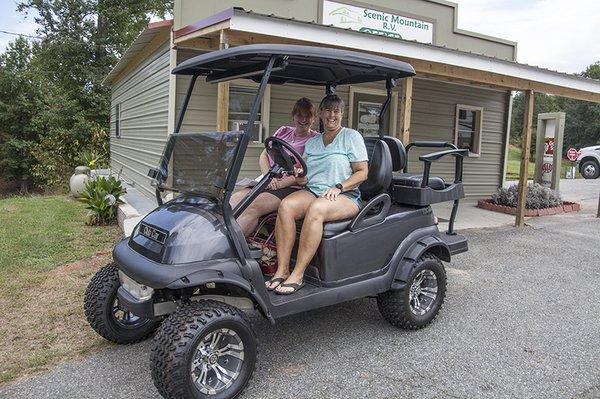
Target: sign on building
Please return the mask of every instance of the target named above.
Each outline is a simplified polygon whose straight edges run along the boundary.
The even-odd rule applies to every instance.
[[[372,34],[427,43],[433,43],[433,23],[386,12],[325,0],[323,3],[323,14],[322,23],[326,25],[332,25],[338,27],[355,30]]]

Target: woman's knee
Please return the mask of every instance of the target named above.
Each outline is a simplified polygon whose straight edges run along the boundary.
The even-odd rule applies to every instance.
[[[330,206],[329,201],[325,199],[319,198],[312,203],[309,207],[307,211],[305,219],[313,221],[324,221],[329,207]]]

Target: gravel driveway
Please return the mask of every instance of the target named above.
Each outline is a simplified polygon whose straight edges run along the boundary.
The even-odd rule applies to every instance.
[[[283,319],[274,328],[260,318],[255,318],[255,327],[260,338],[259,362],[253,378],[242,398],[376,398],[419,397],[450,398],[600,398],[600,218],[565,216],[532,220],[533,227],[521,229],[469,230],[470,252],[457,256],[448,267],[449,287],[445,305],[436,321],[423,331],[407,332],[393,328],[380,317],[374,299],[363,299]],[[80,362],[65,364],[48,374],[32,377],[0,391],[1,398],[158,398],[149,375],[148,358],[149,342],[107,350]]]

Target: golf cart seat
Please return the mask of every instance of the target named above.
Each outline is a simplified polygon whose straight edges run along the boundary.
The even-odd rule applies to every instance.
[[[452,143],[428,141],[418,141],[410,144],[405,148],[402,142],[397,138],[385,135],[382,139],[386,143],[390,151],[393,165],[392,187],[390,192],[395,203],[411,205],[423,206],[441,202],[457,200],[464,197],[464,191],[462,183],[462,174],[463,158],[468,155],[468,150],[459,150]],[[446,183],[441,177],[429,175],[431,163],[447,155],[453,155],[456,159],[454,183]],[[412,147],[451,148],[447,150],[425,155],[418,158],[425,163],[423,174],[408,173],[408,150]]]
[[[387,193],[392,180],[392,160],[390,152],[386,143],[378,137],[365,137],[364,139],[367,150],[369,170],[367,179],[360,185],[361,197],[364,205],[360,212],[352,219],[326,223],[324,226],[324,237],[331,237],[348,229],[352,231],[360,229],[380,222],[384,220],[391,204],[391,199]]]

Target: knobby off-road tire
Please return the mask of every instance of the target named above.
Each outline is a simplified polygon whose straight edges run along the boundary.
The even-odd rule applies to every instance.
[[[600,166],[598,162],[594,160],[590,160],[585,162],[580,166],[580,172],[582,176],[586,179],[595,179],[599,177],[600,175]]]
[[[442,262],[434,255],[428,253],[421,256],[415,263],[404,287],[399,290],[385,292],[378,295],[377,302],[380,313],[388,322],[397,327],[413,330],[423,328],[433,320],[441,309],[444,300],[446,289],[446,274]]]
[[[155,385],[161,395],[168,399],[209,398],[214,399],[235,398],[243,391],[250,379],[254,370],[257,356],[257,342],[256,335],[248,318],[241,310],[218,301],[204,300],[184,305],[166,319],[155,335],[151,351],[151,374]]]
[[[100,335],[110,341],[121,344],[129,344],[141,341],[149,336],[158,326],[159,322],[151,319],[140,318],[119,308],[117,295],[117,291],[120,285],[117,266],[113,263],[109,263],[100,269],[91,280],[87,288],[84,299],[84,308],[86,317],[91,327]]]

